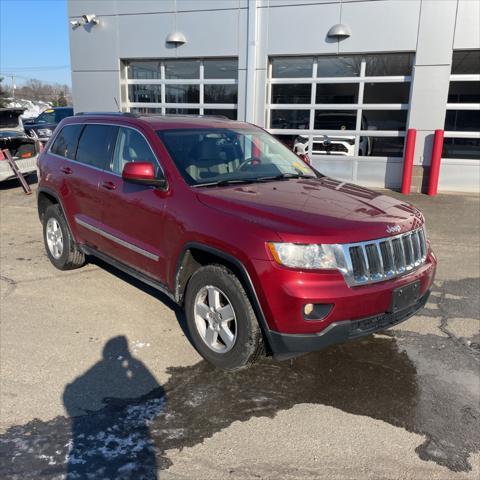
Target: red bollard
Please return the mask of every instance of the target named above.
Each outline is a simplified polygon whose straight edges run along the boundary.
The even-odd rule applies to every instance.
[[[401,192],[406,195],[410,193],[414,157],[416,136],[416,129],[408,129],[406,137],[405,149],[404,154],[404,160],[402,180]]]
[[[433,147],[429,174],[428,195],[433,196],[437,195],[440,170],[440,166],[443,147],[444,134],[444,130],[439,129],[435,131],[434,142]]]

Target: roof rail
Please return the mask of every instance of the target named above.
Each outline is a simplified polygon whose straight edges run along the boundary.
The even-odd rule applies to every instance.
[[[75,116],[90,115],[96,115],[101,116],[105,115],[112,116],[122,116],[133,117],[137,118],[139,115],[135,113],[129,112],[79,112],[75,114]]]
[[[147,113],[138,113],[137,116],[156,117],[154,116],[161,117],[169,117],[202,118],[206,117],[210,118],[224,120],[232,120],[228,117],[223,115],[195,114],[175,114]]]

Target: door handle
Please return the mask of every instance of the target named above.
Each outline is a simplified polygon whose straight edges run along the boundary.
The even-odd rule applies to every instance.
[[[116,189],[116,185],[112,182],[110,181],[106,181],[102,183],[102,187],[109,190],[114,190]]]
[[[72,169],[69,167],[62,167],[61,170],[64,174],[69,175],[73,173]]]

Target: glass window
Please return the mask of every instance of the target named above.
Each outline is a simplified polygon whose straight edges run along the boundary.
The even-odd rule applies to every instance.
[[[414,54],[410,53],[391,53],[387,54],[364,55],[364,58],[366,62],[366,76],[388,76],[411,75]]]
[[[205,59],[204,62],[204,79],[237,79],[238,75],[238,59]]]
[[[365,83],[364,90],[364,103],[398,103],[405,104],[409,103],[410,82],[403,82],[401,83]]]
[[[358,82],[353,84],[317,84],[316,89],[316,103],[319,104],[325,103],[329,104],[337,103],[350,104],[354,104],[358,102],[358,96],[359,86]]]
[[[310,104],[311,100],[311,96],[312,84],[272,84],[272,104]]]
[[[314,128],[320,130],[356,130],[356,111],[340,111],[320,110],[315,111]]]
[[[480,160],[480,139],[476,138],[444,138],[442,157],[445,158],[473,159]]]
[[[161,86],[159,85],[134,84],[128,86],[129,98],[129,102],[148,103],[161,103]]]
[[[313,57],[285,57],[283,58],[274,58],[272,61],[272,78],[298,78],[311,77],[313,70]]]
[[[216,84],[208,85],[210,84],[204,84],[204,103],[237,103],[237,85],[235,84],[218,85]]]
[[[204,114],[207,115],[223,116],[233,120],[237,120],[237,109],[204,109]]]
[[[280,129],[309,129],[310,110],[271,110],[271,128]]]
[[[360,56],[319,56],[317,62],[318,62],[317,71],[317,77],[352,77],[359,76],[362,57]]]
[[[312,148],[311,153],[315,155],[345,155],[352,156],[354,155],[355,135],[336,135],[320,135],[312,137]],[[308,140],[307,136],[304,140]]]
[[[281,175],[301,175],[316,178],[315,172],[303,162],[299,161],[297,156],[273,137],[262,130],[226,129],[203,129],[165,130],[158,133],[178,169],[188,183],[193,185],[206,184],[212,184],[222,181],[245,182],[252,182],[256,180],[267,181]]]
[[[167,108],[166,110],[166,114],[176,115],[199,115],[199,109],[178,108]]]
[[[84,128],[79,141],[76,156],[76,161],[99,168],[104,168],[110,161],[115,141],[115,135],[119,127],[107,125],[98,125],[88,124]]]
[[[480,132],[480,110],[448,110],[446,114],[445,127],[445,131],[457,131]]]
[[[51,149],[51,153],[70,159],[75,159],[75,155],[77,147],[79,137],[83,127],[83,125],[79,124],[74,124],[72,125],[68,125],[62,128],[61,132],[57,136]]]
[[[480,74],[480,50],[471,50],[469,51],[453,51],[451,74]]]
[[[200,60],[168,60],[164,62],[165,64],[165,79],[200,79]]]
[[[55,120],[55,110],[51,109],[48,109],[43,112],[36,118],[35,123],[44,124],[56,123]]]
[[[363,116],[362,123],[366,124],[361,129],[376,130],[406,130],[407,110],[363,110]]]
[[[449,87],[448,99],[448,103],[480,103],[480,81],[451,81]]]
[[[402,157],[404,149],[404,137],[377,137],[369,136],[369,137],[360,137],[360,144],[365,144],[368,140],[368,148],[365,148],[363,152],[361,146],[359,149],[359,155],[368,156],[397,157]]]
[[[133,113],[144,114],[160,114],[162,113],[162,109],[160,108],[140,107],[133,107],[129,110]]]
[[[127,77],[130,79],[161,79],[161,61],[129,61],[127,67]]]
[[[293,151],[297,140],[300,137],[297,135],[279,135],[277,134],[273,136],[287,147]],[[308,137],[306,137],[307,139],[307,143],[308,141]]]
[[[171,85],[167,84],[165,87],[166,93],[166,103],[199,103],[200,99],[199,89],[199,85]]]
[[[129,128],[120,127],[118,133],[114,154],[109,164],[109,170],[117,174],[121,175],[121,174],[126,163],[133,162],[151,162],[155,167],[158,175],[159,165],[149,145],[143,136],[136,130]]]

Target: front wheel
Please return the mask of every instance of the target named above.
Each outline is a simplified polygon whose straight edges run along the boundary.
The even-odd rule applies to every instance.
[[[241,283],[233,273],[222,265],[207,265],[197,270],[192,276],[188,284],[185,301],[187,323],[193,344],[199,353],[209,362],[222,369],[231,370],[237,369],[254,362],[264,351],[262,333],[250,301]]]

